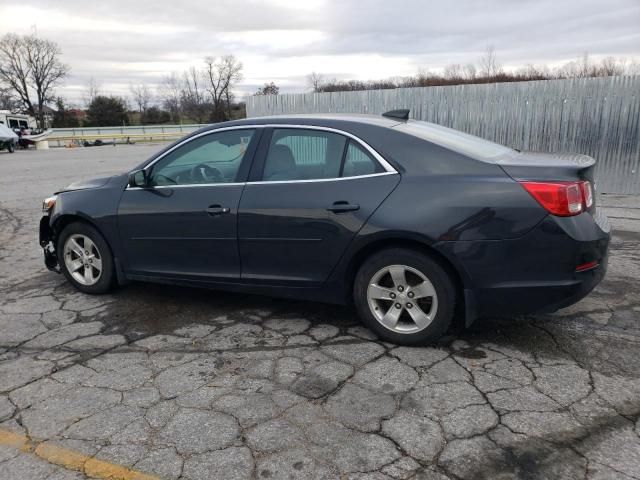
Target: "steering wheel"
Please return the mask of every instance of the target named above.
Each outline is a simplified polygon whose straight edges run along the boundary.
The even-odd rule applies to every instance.
[[[225,182],[225,178],[220,171],[216,168],[206,164],[202,163],[195,166],[191,168],[190,173],[191,178],[193,182],[200,183],[204,183],[213,182],[218,183]]]

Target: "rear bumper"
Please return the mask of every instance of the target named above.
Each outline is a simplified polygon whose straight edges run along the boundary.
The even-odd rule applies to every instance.
[[[607,269],[610,228],[604,213],[595,214],[586,213],[573,217],[547,217],[539,225],[526,235],[517,239],[500,241],[466,242],[453,242],[439,245],[450,255],[455,255],[471,280],[471,285],[465,285],[465,303],[472,305],[472,311],[467,313],[467,325],[476,317],[501,316],[513,314],[548,313],[575,303],[590,293],[604,277]],[[575,271],[578,265],[596,261],[598,266],[584,271]]]
[[[532,283],[506,284],[489,288],[474,289],[474,295],[477,300],[477,317],[498,316],[509,314],[549,313],[569,306],[579,301],[590,293],[600,282],[604,278],[607,268],[607,257],[605,257],[597,267],[588,271],[576,273],[577,278],[564,281],[557,281],[545,283]]]

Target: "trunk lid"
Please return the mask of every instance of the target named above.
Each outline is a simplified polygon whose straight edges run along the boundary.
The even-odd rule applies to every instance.
[[[512,154],[503,156],[495,161],[509,176],[518,181],[565,181],[588,180],[593,184],[594,180],[594,167],[596,163],[595,159],[589,156],[580,154],[557,154],[534,152],[514,152]]]
[[[511,154],[503,156],[495,161],[510,177],[519,182],[551,182],[555,181],[562,182],[573,182],[583,180],[590,181],[594,198],[593,205],[586,210],[595,213],[595,187],[594,175],[596,160],[590,156],[579,154],[558,154],[535,152],[519,152],[515,151]]]

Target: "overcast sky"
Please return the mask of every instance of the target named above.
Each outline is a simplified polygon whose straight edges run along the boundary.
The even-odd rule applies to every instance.
[[[252,93],[263,83],[273,81],[284,91],[305,91],[305,76],[312,71],[343,79],[376,79],[416,74],[419,70],[440,69],[448,64],[477,62],[488,45],[494,45],[500,63],[508,69],[531,63],[557,65],[573,60],[588,51],[593,58],[611,55],[640,59],[640,0],[232,0],[0,0],[0,32],[30,33],[35,30],[41,36],[58,42],[63,52],[63,59],[71,68],[71,75],[57,91],[79,106],[89,79],[94,76],[104,93],[127,95],[129,83],[157,84],[164,74],[198,64],[208,55],[235,54],[244,64],[244,78],[236,93]]]

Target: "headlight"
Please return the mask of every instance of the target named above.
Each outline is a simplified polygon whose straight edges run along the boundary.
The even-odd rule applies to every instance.
[[[43,202],[42,207],[43,212],[49,212],[54,206],[57,198],[58,197],[54,195],[45,199]]]

